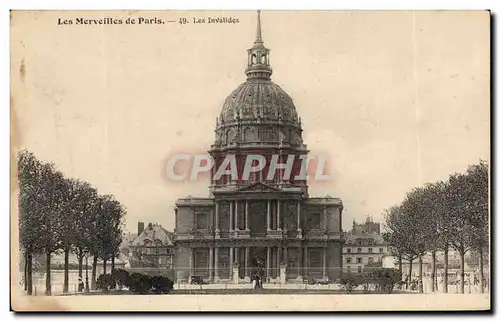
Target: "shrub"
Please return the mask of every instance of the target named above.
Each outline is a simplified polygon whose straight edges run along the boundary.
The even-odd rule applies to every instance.
[[[128,271],[127,271],[123,269],[116,269],[112,271],[113,280],[120,290],[124,287],[126,287],[130,288],[132,284],[132,279]]]
[[[371,289],[377,292],[387,293],[391,293],[395,285],[399,283],[401,279],[401,274],[399,270],[388,268],[368,268],[361,276],[361,282],[363,285],[363,289],[365,293],[369,292]]]
[[[115,283],[112,276],[109,274],[102,274],[97,278],[96,283],[97,289],[99,289],[105,292],[107,292],[115,288]]]
[[[174,284],[173,281],[166,277],[159,275],[161,276],[153,276],[149,278],[149,282],[151,290],[155,293],[163,293],[163,294],[171,292]]]
[[[148,293],[151,288],[150,283],[150,277],[146,275],[138,273],[132,273],[130,276],[131,280],[130,289],[132,292],[141,294]]]
[[[339,285],[341,289],[347,293],[352,293],[355,288],[360,284],[360,281],[358,277],[352,274],[348,273],[347,274],[343,274],[340,276]]]

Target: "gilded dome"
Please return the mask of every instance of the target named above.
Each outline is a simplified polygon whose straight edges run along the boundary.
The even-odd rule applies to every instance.
[[[237,121],[238,115],[240,121],[251,120],[262,122],[277,122],[279,119],[284,124],[300,127],[296,109],[292,100],[288,94],[278,85],[267,79],[248,79],[246,82],[238,86],[225,100],[219,119],[221,124],[228,124]]]

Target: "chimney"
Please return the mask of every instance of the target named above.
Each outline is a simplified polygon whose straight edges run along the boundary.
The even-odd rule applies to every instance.
[[[138,235],[140,235],[144,230],[144,222],[139,221],[138,224]]]

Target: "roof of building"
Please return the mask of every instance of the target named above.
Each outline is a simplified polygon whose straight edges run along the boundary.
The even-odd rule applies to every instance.
[[[283,121],[287,121],[297,123],[298,121],[297,111],[291,98],[281,87],[273,82],[269,79],[249,79],[237,87],[225,100],[220,117],[220,121],[228,121],[233,120],[237,115],[242,120],[256,120],[260,117],[261,120],[271,120],[276,122],[280,116]]]
[[[346,243],[344,243],[348,245],[350,244],[355,245],[359,239],[366,241],[372,240],[374,245],[385,244],[385,241],[381,235],[375,232],[369,233],[360,233],[358,232],[354,233],[350,230],[346,235]]]
[[[153,243],[156,242],[161,242],[162,245],[167,246],[173,246],[171,237],[171,233],[158,224],[152,224],[150,223],[142,232],[132,243],[133,246],[140,246],[145,245],[148,241]]]
[[[291,145],[302,145],[301,123],[291,97],[278,85],[271,81],[272,70],[269,60],[270,50],[265,47],[262,38],[260,18],[260,12],[258,12],[257,23],[257,32],[253,47],[248,50],[248,62],[245,72],[247,76],[247,81],[241,84],[226,98],[219,118],[217,122],[217,134],[215,146],[229,145],[236,142],[241,143],[253,143],[264,142],[268,144],[278,144],[285,143]],[[240,124],[248,124],[242,128],[242,132],[238,134]],[[287,131],[276,129],[286,125]],[[259,130],[254,127],[249,124],[258,124]]]

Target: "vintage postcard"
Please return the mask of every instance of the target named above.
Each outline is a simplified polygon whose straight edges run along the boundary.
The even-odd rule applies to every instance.
[[[12,223],[11,289],[13,311],[363,311],[490,310],[490,11],[279,11],[11,11],[11,94]]]

